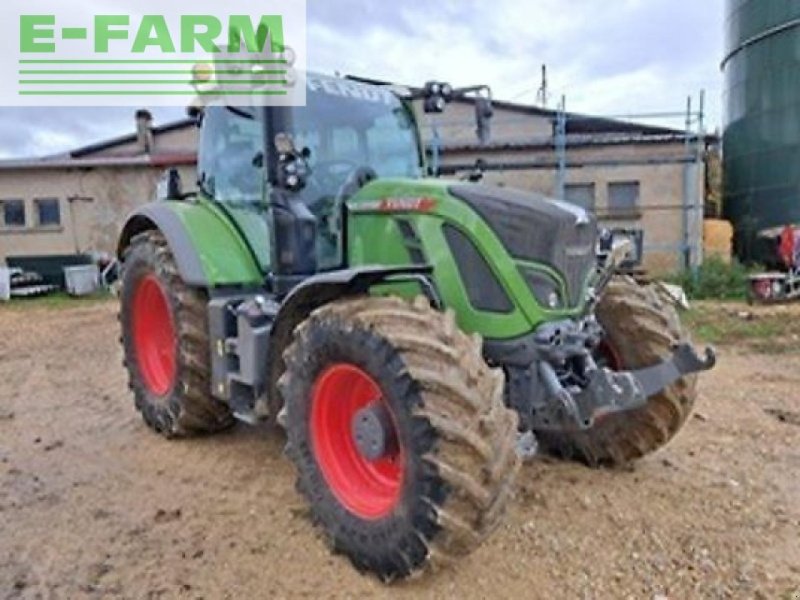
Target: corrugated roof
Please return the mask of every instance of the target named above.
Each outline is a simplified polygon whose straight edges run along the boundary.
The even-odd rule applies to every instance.
[[[650,134],[654,135],[685,134],[683,130],[612,118],[566,112],[567,134],[622,133],[637,133],[645,135]],[[492,103],[495,107],[523,114],[543,117],[555,122],[558,115],[558,111],[515,102],[493,99]],[[390,82],[355,76],[347,76],[355,80],[377,85],[398,85]],[[454,101],[474,105],[474,97],[456,98]],[[417,91],[422,90],[417,86],[400,86]]]
[[[148,155],[99,157],[89,158],[53,157],[41,159],[0,160],[0,171],[17,170],[56,169],[74,169],[108,167],[133,167],[140,166],[158,168],[174,166],[186,166],[196,164],[197,156],[195,152],[178,153],[177,152]]]
[[[645,145],[676,143],[682,143],[686,141],[686,136],[683,132],[671,133],[642,133],[609,132],[600,134],[567,134],[567,147],[573,149],[577,147],[598,146],[609,146],[630,144]],[[476,141],[448,143],[441,145],[441,151],[448,152],[522,150],[553,150],[554,142],[552,137],[506,139],[486,144],[481,144]],[[719,140],[713,134],[698,138],[706,144],[712,144]],[[690,140],[697,140],[696,136],[690,135]],[[428,148],[433,147],[429,141]]]
[[[685,135],[683,130],[618,119],[566,112],[566,134],[619,134],[623,133],[644,135]],[[555,124],[559,113],[554,110],[507,101],[493,99],[492,103],[494,107],[522,114],[541,117],[550,120]],[[474,99],[468,98],[459,98],[454,101],[474,105]]]

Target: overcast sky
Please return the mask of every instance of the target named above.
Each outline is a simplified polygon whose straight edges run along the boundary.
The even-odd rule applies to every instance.
[[[540,81],[541,64],[548,64],[552,107],[565,94],[569,111],[606,115],[622,115],[685,110],[687,96],[706,90],[709,130],[721,125],[721,75],[719,67],[723,51],[723,0],[492,0],[393,0],[309,0],[308,50],[311,68],[328,73],[339,72],[415,84],[431,79],[447,80],[458,86],[489,82],[497,98],[534,104]],[[25,157],[57,153],[134,130],[132,109],[64,109],[0,108],[0,158]],[[157,124],[183,116],[182,109],[154,109]],[[660,123],[680,127],[680,119]]]

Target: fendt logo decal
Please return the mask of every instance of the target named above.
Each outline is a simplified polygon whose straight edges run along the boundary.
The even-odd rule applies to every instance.
[[[196,96],[218,96],[233,105],[282,105],[301,106],[305,104],[306,8],[304,0],[252,2],[242,0],[175,2],[165,3],[154,0],[137,0],[135,12],[113,14],[105,4],[100,15],[89,12],[89,2],[67,8],[53,0],[33,0],[25,3],[12,1],[0,7],[0,31],[7,40],[18,40],[16,56],[5,56],[0,63],[14,84],[0,89],[0,105],[187,105]]]

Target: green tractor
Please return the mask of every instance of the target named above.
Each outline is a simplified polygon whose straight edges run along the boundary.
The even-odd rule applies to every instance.
[[[183,194],[174,172],[165,182],[163,198],[136,211],[125,224],[117,251],[122,262],[121,321],[125,360],[136,405],[148,426],[168,438],[220,432],[239,420],[253,424],[271,418],[287,430],[287,454],[296,467],[298,488],[334,549],[387,582],[469,554],[497,526],[512,495],[521,456],[531,448],[597,466],[623,465],[666,445],[686,421],[696,397],[696,373],[713,367],[713,351],[696,356],[673,308],[656,289],[614,274],[615,257],[600,268],[596,257],[597,224],[592,216],[571,205],[532,194],[467,182],[426,177],[426,160],[412,106],[414,98],[423,98],[426,110],[439,112],[458,91],[438,83],[408,94],[354,80],[307,75],[307,106],[246,108],[211,103],[197,113],[200,136],[197,194]],[[492,111],[484,96],[477,102],[479,122]]]

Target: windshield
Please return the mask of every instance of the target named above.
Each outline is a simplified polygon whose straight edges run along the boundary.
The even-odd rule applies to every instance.
[[[299,149],[308,148],[310,175],[304,201],[314,205],[322,196],[336,196],[355,169],[369,167],[380,178],[396,177],[417,178],[421,175],[420,155],[413,119],[397,97],[388,90],[347,80],[308,75],[307,106],[288,109],[270,108],[266,110],[289,110],[295,146]],[[211,106],[205,110],[199,166],[201,184],[205,192],[217,200],[228,204],[261,203],[264,199],[264,132],[263,113],[251,109]]]
[[[386,89],[361,84],[347,80],[309,76],[306,107],[293,109],[292,117],[295,142],[298,148],[306,147],[311,151],[310,164],[313,179],[323,179],[325,183],[332,184],[327,177],[333,174],[347,175],[348,168],[370,167],[381,177],[418,177],[420,173],[420,160],[414,124],[411,117],[396,96]],[[337,189],[326,189],[327,193],[336,193]],[[319,186],[323,181],[311,181]],[[344,183],[340,176],[339,183]]]

